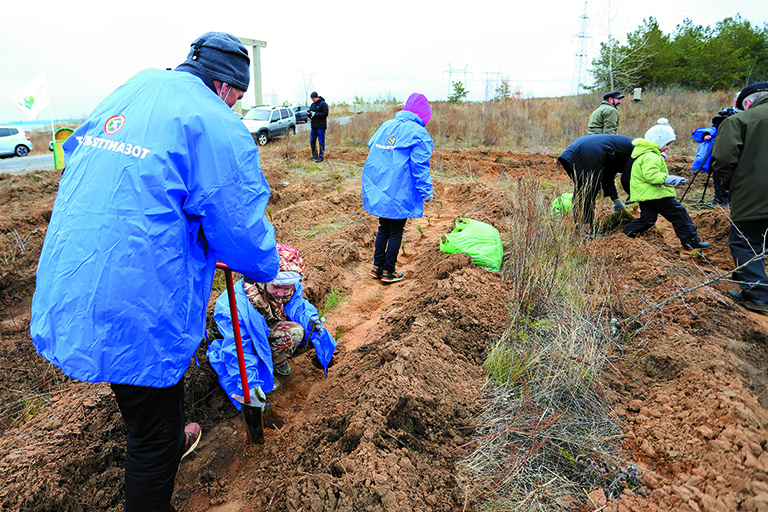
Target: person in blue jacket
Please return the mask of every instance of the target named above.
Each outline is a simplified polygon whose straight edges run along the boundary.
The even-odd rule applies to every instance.
[[[704,127],[698,128],[692,132],[692,137],[699,145],[692,166],[692,170],[708,173],[712,156],[712,152],[719,125],[725,119],[738,112],[735,108],[727,108],[721,110],[712,120],[712,127],[708,128]],[[715,173],[712,174],[714,190],[715,190],[713,202],[716,206],[717,204],[726,205],[729,203],[728,191],[722,186],[719,176]]]
[[[373,267],[370,272],[372,277],[388,284],[400,281],[404,278],[402,273],[396,271],[396,263],[402,240],[405,223],[408,218],[421,218],[423,214],[423,204],[433,200],[432,180],[430,173],[430,160],[433,149],[433,142],[425,127],[431,117],[431,110],[428,100],[423,94],[412,93],[403,108],[394,118],[383,123],[368,142],[369,153],[362,172],[363,207],[369,213],[379,218],[379,226],[375,244]]]
[[[39,261],[30,328],[36,350],[72,378],[87,382],[110,382],[128,432],[125,466],[125,511],[170,511],[174,482],[181,458],[192,450],[200,438],[199,426],[184,427],[183,376],[204,335],[207,304],[218,258],[234,270],[259,281],[270,281],[279,270],[274,229],[263,216],[271,192],[260,168],[259,152],[251,136],[231,107],[249,86],[249,59],[245,47],[231,34],[210,32],[193,41],[187,60],[175,70],[142,70],[103,100],[63,146],[66,163]]]
[[[267,282],[259,282],[247,277],[235,283],[235,299],[248,384],[251,389],[260,387],[264,394],[275,390],[281,385],[277,376],[288,376],[292,372],[288,360],[299,347],[315,348],[316,365],[323,368],[326,373],[337,344],[323,324],[316,308],[303,297],[304,262],[297,250],[286,244],[278,243],[277,247],[280,258],[280,269],[274,280]],[[237,409],[242,408],[237,398],[243,396],[237,356],[237,349],[228,294],[223,292],[217,300],[214,312],[214,320],[223,339],[212,340],[208,353],[208,359],[219,378],[219,382]]]

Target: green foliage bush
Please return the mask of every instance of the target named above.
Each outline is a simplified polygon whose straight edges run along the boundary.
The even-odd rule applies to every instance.
[[[591,71],[596,81],[592,89],[600,90],[615,89],[680,87],[689,90],[707,90],[740,89],[749,83],[764,80],[768,72],[768,27],[761,28],[738,16],[719,21],[714,28],[696,25],[689,19],[685,19],[672,34],[663,34],[655,17],[650,17],[635,31],[627,35],[627,45],[621,45],[614,39],[601,43],[600,56],[594,60]]]

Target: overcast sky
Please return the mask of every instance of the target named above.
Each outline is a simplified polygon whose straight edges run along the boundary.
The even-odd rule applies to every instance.
[[[485,100],[487,88],[492,96],[497,77],[505,77],[528,97],[571,95],[580,21],[586,3],[578,0],[523,1],[481,0],[458,2],[427,0],[365,2],[348,0],[251,2],[202,2],[194,0],[135,0],[120,2],[43,0],[35,2],[13,1],[3,7],[3,26],[0,32],[0,123],[26,120],[26,116],[11,100],[11,96],[45,70],[53,118],[84,117],[109,93],[143,68],[173,68],[185,59],[191,42],[206,31],[225,31],[241,37],[267,41],[267,47],[261,50],[264,102],[300,104],[302,84],[309,82],[329,103],[352,102],[356,95],[371,100],[393,96],[402,101],[412,92],[423,92],[430,100],[445,99],[451,90],[449,80],[464,82],[471,100]],[[598,54],[599,43],[607,39],[608,30],[621,40],[650,16],[655,17],[666,34],[687,17],[698,25],[710,26],[737,14],[762,28],[768,20],[768,2],[764,0],[723,1],[719,0],[591,0],[587,1],[589,61]],[[48,118],[47,108],[39,117]]]

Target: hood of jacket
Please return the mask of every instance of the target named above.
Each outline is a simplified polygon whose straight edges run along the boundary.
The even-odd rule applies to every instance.
[[[423,94],[418,93],[414,93],[409,96],[402,110],[414,113],[422,120],[425,126],[430,121],[432,113],[429,102]]]
[[[642,138],[637,138],[632,141],[632,143],[635,147],[632,153],[631,157],[635,159],[644,154],[651,152],[660,155],[660,149],[658,145],[646,139]]]

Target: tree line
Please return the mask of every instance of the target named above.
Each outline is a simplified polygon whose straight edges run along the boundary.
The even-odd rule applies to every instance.
[[[630,89],[637,87],[656,89],[679,87],[691,90],[715,90],[740,89],[752,82],[768,80],[768,24],[760,28],[737,15],[718,22],[714,28],[697,25],[687,18],[670,34],[665,34],[661,31],[657,20],[652,17],[645,19],[637,30],[628,34],[626,45],[621,45],[614,37],[601,44],[600,56],[593,60],[590,71],[595,81],[591,89],[596,90]]]

